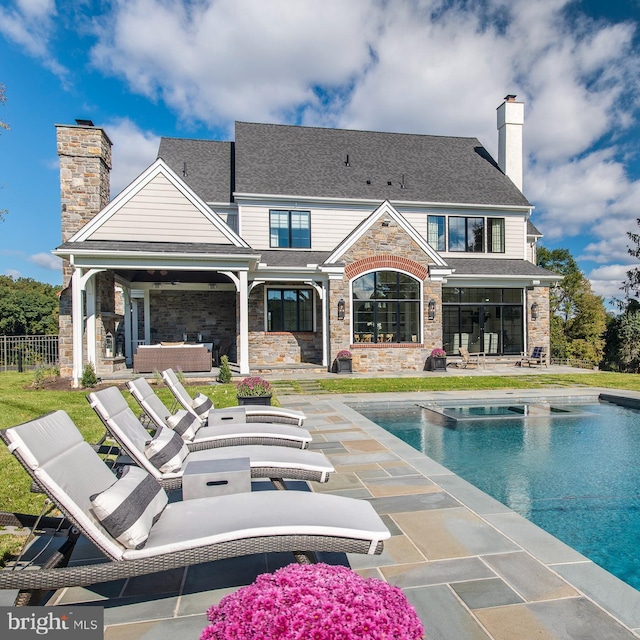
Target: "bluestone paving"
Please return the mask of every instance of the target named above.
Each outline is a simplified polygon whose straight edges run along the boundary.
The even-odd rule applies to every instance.
[[[369,500],[393,533],[380,556],[320,554],[320,560],[349,565],[364,576],[376,576],[401,587],[423,621],[428,640],[626,640],[639,637],[631,629],[640,629],[640,593],[616,579],[573,550],[435,462],[375,425],[347,405],[380,400],[424,402],[448,398],[454,403],[472,399],[538,397],[564,398],[572,392],[568,388],[520,392],[461,392],[280,396],[283,405],[302,409],[309,415],[305,425],[314,436],[313,449],[324,451],[338,471],[325,486],[310,484],[310,489]],[[206,624],[205,611],[224,595],[253,580],[260,572],[273,570],[293,560],[287,553],[225,560],[187,569],[182,581],[173,572],[169,581],[160,586],[148,578],[122,583],[59,591],[50,602],[91,602],[105,606],[106,638],[122,640],[197,637]],[[579,396],[594,399],[600,390],[580,389]],[[90,544],[80,553],[90,556]]]

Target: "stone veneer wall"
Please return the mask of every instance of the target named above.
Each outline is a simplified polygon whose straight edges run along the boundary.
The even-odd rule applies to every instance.
[[[530,353],[535,346],[544,346],[549,359],[550,357],[550,312],[549,287],[539,286],[527,291],[526,309],[527,319],[527,336],[528,352]],[[538,320],[531,320],[531,307],[535,301],[538,305]]]
[[[187,333],[189,343],[197,341],[198,332],[202,334],[202,341],[219,343],[236,344],[236,291],[155,291],[151,290],[150,295],[150,309],[152,333],[152,340],[156,342],[165,341],[182,341],[183,333]],[[144,335],[142,327],[140,335]]]
[[[353,354],[353,370],[357,372],[396,371],[408,370],[415,371],[424,370],[427,358],[433,348],[442,346],[442,288],[440,282],[432,282],[427,275],[427,257],[424,252],[406,232],[393,221],[384,224],[380,218],[349,250],[344,257],[346,275],[343,281],[330,281],[331,336],[330,351],[331,363],[339,350],[348,348]],[[366,270],[401,267],[423,282],[423,323],[422,332],[423,342],[415,344],[402,343],[392,344],[381,343],[377,344],[350,343],[351,335],[351,302],[349,294],[349,275],[353,279]],[[346,316],[344,322],[337,321],[337,302],[342,297],[346,304]],[[436,301],[436,319],[429,322],[427,308],[430,298]],[[360,270],[352,268],[355,263],[361,265]]]
[[[111,167],[111,142],[102,128],[87,126],[67,126],[57,125],[56,129],[57,137],[57,150],[60,162],[62,240],[64,243],[98,213],[109,201],[109,175]],[[59,336],[59,350],[60,372],[63,377],[71,376],[73,363],[72,328],[72,307],[70,279],[73,271],[65,260],[63,266],[63,287],[60,297]],[[113,282],[113,278],[106,274],[96,275],[97,311],[114,311],[113,306],[107,310],[108,298],[100,297],[100,293]],[[102,341],[106,332],[101,315],[98,319],[98,369],[101,363]]]
[[[264,285],[259,285],[252,290],[248,300],[249,310],[249,343],[250,365],[294,364],[305,363],[322,364],[322,303],[314,292],[316,323],[317,332],[264,332],[265,318]],[[299,283],[284,283],[278,283],[278,287],[298,287]]]

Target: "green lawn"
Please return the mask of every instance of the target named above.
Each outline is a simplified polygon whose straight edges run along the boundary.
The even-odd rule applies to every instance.
[[[602,373],[556,375],[546,374],[507,377],[499,376],[459,376],[451,375],[435,377],[371,378],[334,377],[319,380],[319,385],[327,391],[335,393],[425,391],[479,389],[517,389],[565,386],[591,386],[623,389],[640,390],[640,376],[629,374]],[[66,410],[89,442],[96,442],[102,435],[105,429],[85,399],[87,390],[52,391],[32,388],[33,374],[28,373],[2,372],[0,376],[0,428],[9,427],[58,409]],[[43,502],[43,495],[29,493],[30,479],[20,466],[8,452],[4,445],[0,445],[0,510],[33,513],[38,513]],[[190,394],[201,392],[209,396],[217,407],[237,405],[233,384],[189,386]],[[172,397],[165,387],[159,386],[157,391],[168,407],[172,406]],[[124,395],[134,411],[139,414],[139,408],[127,391]]]

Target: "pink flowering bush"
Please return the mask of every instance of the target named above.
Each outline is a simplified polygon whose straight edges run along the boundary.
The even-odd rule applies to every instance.
[[[237,395],[242,397],[251,396],[268,396],[272,394],[270,383],[266,380],[258,376],[254,376],[252,377],[246,377],[241,381],[236,384],[236,389]]]
[[[352,358],[352,355],[350,351],[346,350],[340,350],[336,355],[336,359],[339,360],[347,360]]]
[[[201,640],[418,640],[424,637],[424,631],[418,616],[400,589],[375,578],[365,579],[346,567],[321,564],[312,565],[289,565],[271,574],[261,574],[254,583],[224,597],[218,606],[211,607],[207,614],[211,624],[202,631]]]
[[[439,348],[436,348],[432,350],[431,355],[433,357],[445,357],[447,352],[443,349]]]

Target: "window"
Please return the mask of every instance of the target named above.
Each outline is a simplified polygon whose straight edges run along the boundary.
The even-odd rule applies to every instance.
[[[270,210],[270,246],[280,248],[311,248],[310,231],[310,211],[292,211]]]
[[[428,234],[427,241],[430,246],[437,251],[446,251],[445,226],[445,217],[441,216],[429,215],[427,219]]]
[[[298,332],[313,331],[313,293],[311,289],[267,289],[267,331],[285,331]]]
[[[378,271],[361,276],[352,282],[352,302],[354,329],[353,339],[355,343],[378,343],[421,342],[420,316],[421,300],[420,282],[412,277],[396,271]]]
[[[487,241],[488,251],[492,253],[505,253],[505,220],[502,218],[487,218]]]
[[[453,216],[449,218],[449,251],[456,252],[484,252],[484,218],[480,217],[461,217]]]

